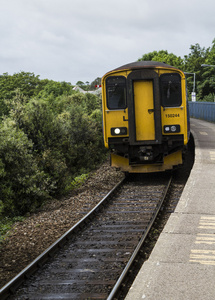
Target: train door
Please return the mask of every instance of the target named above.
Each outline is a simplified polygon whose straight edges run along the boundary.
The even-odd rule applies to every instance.
[[[157,144],[161,143],[162,136],[161,117],[160,91],[159,84],[159,77],[157,73],[152,70],[145,70],[139,70],[132,72],[128,75],[128,108],[129,130],[129,142],[131,146],[138,146],[150,144],[150,145]]]
[[[133,82],[134,94],[134,105],[135,119],[135,123],[136,141],[151,140],[155,140],[155,128],[154,109],[153,86],[153,81],[151,80],[143,80],[139,81],[139,80]]]

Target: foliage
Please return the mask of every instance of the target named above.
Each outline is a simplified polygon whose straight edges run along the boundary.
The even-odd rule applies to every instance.
[[[102,78],[98,77],[90,84],[90,88],[88,89],[92,90],[95,90],[97,85],[101,85],[101,79]]]
[[[0,216],[0,245],[7,237],[9,229],[10,230],[14,223],[19,221],[20,222],[24,220],[24,217],[19,216],[17,217],[10,218],[6,217],[2,218]]]
[[[63,82],[56,82],[52,80],[42,80],[40,86],[43,85],[43,89],[37,89],[35,94],[36,94],[41,98],[46,98],[50,96],[51,96],[54,98],[56,98],[63,95],[69,95],[72,91],[73,86],[69,83]]]
[[[191,45],[190,50],[191,50],[190,54],[186,55],[185,58],[185,71],[192,73],[195,73],[195,81],[196,89],[195,91],[197,94],[198,99],[203,97],[202,82],[202,75],[204,71],[204,69],[200,66],[205,63],[205,60],[207,56],[209,49],[201,48],[199,44],[194,44],[196,45]],[[189,91],[191,92],[193,88],[193,75],[188,75],[187,78],[187,83]]]
[[[4,74],[0,76],[0,116],[5,115],[3,114],[8,114],[8,108],[5,102],[4,101],[5,99],[9,99],[11,100],[15,95],[18,88],[22,94],[28,97],[32,97],[34,95],[35,91],[38,87],[40,80],[39,81],[39,76],[35,76],[33,73],[27,72],[19,72],[21,73],[16,73],[13,75],[9,75],[8,73],[4,73]]]
[[[69,83],[63,82],[56,82],[52,80],[45,79],[40,81],[38,74],[36,77],[33,73],[27,72],[23,72],[12,74],[4,73],[0,78],[0,117],[4,115],[9,115],[9,109],[8,105],[13,99],[18,92],[27,99],[34,97],[45,98],[49,98],[55,101],[59,96],[71,94],[73,86]]]
[[[41,204],[43,200],[47,198],[51,187],[50,181],[44,172],[40,170],[36,161],[33,156],[32,150],[33,146],[32,142],[28,139],[26,134],[21,129],[17,128],[15,123],[12,119],[8,118],[1,123],[0,130],[0,188],[1,192],[0,195],[0,201],[3,205],[4,212],[10,215],[22,214],[36,207]]]
[[[184,67],[184,62],[182,58],[180,56],[178,57],[172,53],[169,54],[168,51],[164,50],[162,50],[158,52],[156,51],[151,52],[142,56],[143,57],[138,60],[141,61],[152,61],[165,62],[165,63],[175,67],[181,69]]]
[[[8,113],[2,119],[0,126],[0,188],[1,192],[0,201],[0,208],[3,213],[11,216],[18,215],[22,215],[29,211],[33,210],[40,205],[45,199],[63,194],[75,186],[74,179],[90,171],[103,159],[105,152],[103,145],[102,130],[101,121],[102,117],[101,110],[101,99],[93,94],[83,94],[72,91],[71,85],[51,81],[47,81],[43,86],[43,90],[35,92],[33,96],[28,97],[28,95],[17,90],[12,98],[4,101],[7,106]]]
[[[13,75],[9,75],[8,73],[4,73],[0,78],[0,98],[2,99],[6,98],[8,99],[12,99],[15,95],[15,91],[18,87],[19,88],[22,94],[28,97],[30,97],[34,95],[35,91],[38,87],[40,84],[39,76],[35,76],[34,73],[26,72],[21,71],[23,72],[17,73]]]
[[[208,95],[213,94],[214,94],[215,88],[215,68],[213,67],[204,67],[203,69],[202,67],[201,78],[199,78],[199,86],[198,84],[199,89],[199,93],[201,98],[203,98]],[[202,63],[206,64],[215,66],[215,40],[214,38],[211,48],[207,49],[204,62]]]
[[[83,182],[85,182],[89,175],[87,174],[82,174],[82,175],[75,177],[73,181],[72,180],[71,185],[72,189],[77,188],[81,186]]]
[[[203,99],[202,101],[205,102],[215,102],[215,94],[213,93],[209,93],[211,94],[206,95]]]

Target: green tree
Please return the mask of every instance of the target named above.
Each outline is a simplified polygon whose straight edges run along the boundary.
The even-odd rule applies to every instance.
[[[158,51],[154,51],[143,55],[142,58],[138,59],[138,61],[152,61],[163,62],[170,65],[180,69],[184,69],[184,61],[180,56],[178,57],[172,53],[168,53],[168,51],[166,50],[162,50]]]
[[[15,95],[16,88],[20,90],[22,94],[30,98],[34,95],[36,89],[40,83],[39,76],[35,76],[34,73],[26,72],[21,71],[23,72],[17,73],[13,75],[9,75],[8,73],[4,73],[0,78],[0,99],[12,99]]]
[[[204,98],[204,101],[214,101],[215,89],[215,68],[213,67],[203,67],[201,71],[201,82],[199,86],[202,98]],[[208,49],[207,54],[205,58],[204,64],[213,65],[214,67],[215,63],[215,38],[212,43],[212,47]]]
[[[90,90],[92,91],[96,89],[96,87],[94,86],[101,85],[101,77],[97,77],[95,80],[94,79],[90,85]]]
[[[40,80],[38,74],[36,77],[34,73],[26,72],[19,72],[21,73],[16,73],[12,75],[5,73],[0,77],[0,117],[4,115],[8,115],[10,108],[10,102],[16,95],[18,90],[23,96],[25,96],[27,100],[33,97],[37,97],[45,99],[49,99],[50,103],[51,101],[55,102],[59,96],[65,95],[69,95],[73,93],[71,83],[64,82],[58,82],[51,80],[46,79]]]
[[[39,76],[35,76],[34,73],[26,72],[19,72],[21,73],[16,73],[13,75],[9,75],[8,73],[4,73],[4,74],[0,76],[0,117],[8,114],[9,110],[6,103],[5,104],[5,99],[9,100],[13,99],[13,98],[16,94],[17,89],[19,89],[23,95],[24,95],[29,98],[33,96],[40,83]]]
[[[77,84],[76,85],[82,88],[83,90],[85,87],[85,86],[84,82],[80,81],[79,81],[75,83]]]
[[[41,88],[37,95],[37,96],[41,98],[46,98],[51,96],[54,98],[56,98],[63,95],[68,95],[72,93],[72,87],[71,83],[63,82],[58,82],[51,80],[43,80],[41,81],[42,89]]]
[[[203,97],[204,95],[203,88],[203,84],[202,86],[203,80],[202,76],[203,72],[203,68],[200,66],[204,63],[209,51],[209,49],[201,48],[199,44],[194,44],[196,45],[191,45],[190,50],[192,51],[187,55],[185,55],[185,70],[186,72],[195,73],[196,77],[196,90],[198,99]],[[193,76],[188,75],[187,78],[187,83],[189,92],[191,93],[193,85]]]

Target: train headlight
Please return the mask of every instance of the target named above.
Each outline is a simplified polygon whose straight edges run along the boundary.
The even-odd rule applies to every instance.
[[[118,135],[127,135],[127,128],[125,127],[113,127],[115,128],[111,128],[111,135],[115,136]]]
[[[180,131],[180,125],[165,125],[164,128],[164,133],[179,133]]]
[[[114,132],[116,135],[120,134],[120,129],[119,128],[115,128],[114,131]]]

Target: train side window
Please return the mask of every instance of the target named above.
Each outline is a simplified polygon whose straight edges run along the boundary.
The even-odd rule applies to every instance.
[[[107,101],[107,105],[108,109],[125,109],[126,107],[126,78],[122,76],[111,76],[106,79],[106,85]]]
[[[179,74],[175,73],[168,73],[166,74],[162,74],[160,77],[161,97],[161,103],[163,107],[170,107],[181,106],[182,102],[181,87],[181,78]]]

